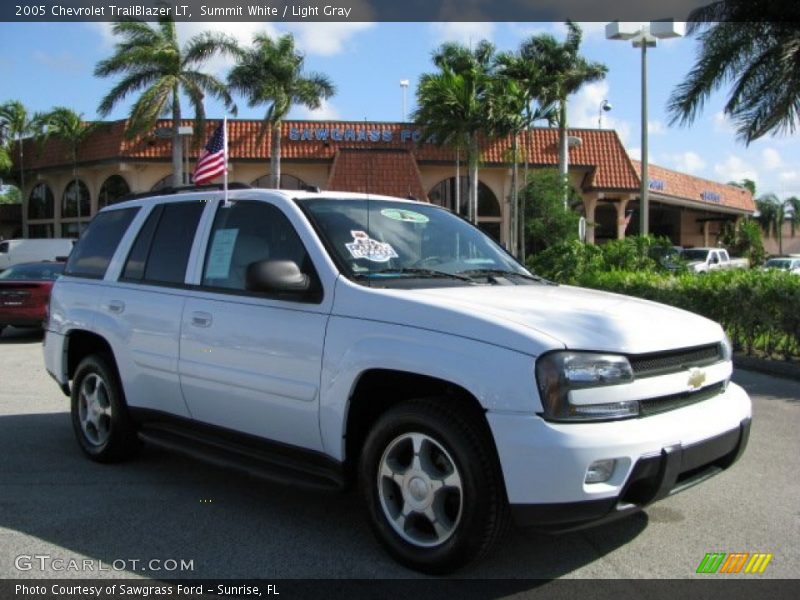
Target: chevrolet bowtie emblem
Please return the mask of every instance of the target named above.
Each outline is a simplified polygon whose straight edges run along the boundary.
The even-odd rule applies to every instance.
[[[701,370],[697,368],[691,368],[689,371],[689,377],[687,383],[691,388],[698,389],[702,386],[706,379],[706,374]]]

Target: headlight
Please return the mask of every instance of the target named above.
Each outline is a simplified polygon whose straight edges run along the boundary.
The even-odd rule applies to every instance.
[[[724,361],[732,361],[732,344],[727,334],[724,334],[722,344],[721,342],[722,357]]]
[[[633,371],[627,358],[623,356],[584,352],[551,352],[539,358],[536,365],[536,376],[545,418],[560,421],[584,421],[617,419],[638,416],[639,406],[637,401],[574,405],[569,402],[569,392],[573,390],[629,383],[633,381]]]

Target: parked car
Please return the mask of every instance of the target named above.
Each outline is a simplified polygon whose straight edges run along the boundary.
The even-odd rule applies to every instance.
[[[800,274],[800,258],[786,257],[774,257],[767,260],[764,265],[764,269],[769,270],[781,270],[788,271],[795,274]]]
[[[730,258],[728,254],[727,250],[719,248],[691,248],[689,249],[684,249],[681,256],[686,261],[688,269],[692,272],[697,273],[703,273],[716,270],[738,268],[749,268],[749,261],[745,258]]]
[[[0,274],[0,333],[9,325],[20,327],[43,327],[51,291],[53,284],[63,271],[65,264],[61,262],[38,262],[18,264],[7,269]]]
[[[533,275],[477,228],[437,205],[363,194],[242,189],[223,200],[221,192],[166,193],[102,208],[78,243],[53,290],[44,348],[46,368],[71,399],[72,426],[82,452],[97,462],[128,459],[145,442],[280,481],[328,489],[359,488],[374,533],[390,554],[404,565],[429,573],[445,573],[485,554],[500,537],[509,520],[551,531],[579,528],[619,517],[704,480],[733,464],[747,445],[752,405],[744,390],[732,382],[731,346],[719,325],[698,315],[643,300],[555,284]]]
[[[681,257],[682,247],[678,246],[656,246],[649,249],[648,255],[664,269],[673,273],[682,269],[684,265]]]
[[[40,239],[14,239],[0,241],[0,272],[17,264],[41,261],[54,261],[60,258],[65,259],[70,253],[76,240],[65,238],[44,238]]]

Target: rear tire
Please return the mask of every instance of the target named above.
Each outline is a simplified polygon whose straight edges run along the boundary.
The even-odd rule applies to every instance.
[[[390,555],[405,566],[428,574],[445,574],[485,555],[507,528],[509,512],[502,479],[489,432],[479,420],[481,415],[453,409],[446,399],[427,399],[405,402],[389,410],[378,419],[368,436],[361,457],[359,477],[361,490],[365,499],[373,532]]]
[[[94,461],[106,463],[117,462],[128,459],[136,454],[140,446],[136,433],[135,425],[128,412],[121,386],[116,371],[105,356],[97,354],[85,357],[79,364],[74,375],[71,398],[71,413],[73,428],[79,445],[85,454]]]

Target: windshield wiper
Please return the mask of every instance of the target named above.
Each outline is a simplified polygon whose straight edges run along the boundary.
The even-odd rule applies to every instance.
[[[357,274],[364,277],[375,274],[390,275],[412,275],[420,277],[441,278],[449,278],[456,279],[473,283],[472,278],[468,276],[430,269],[418,268],[387,268],[389,269],[375,270],[364,273]]]
[[[505,277],[510,276],[514,276],[530,280],[549,284],[551,282],[539,276],[519,272],[500,269],[488,269],[474,269],[459,271],[458,274],[472,277],[479,276],[501,276]]]

